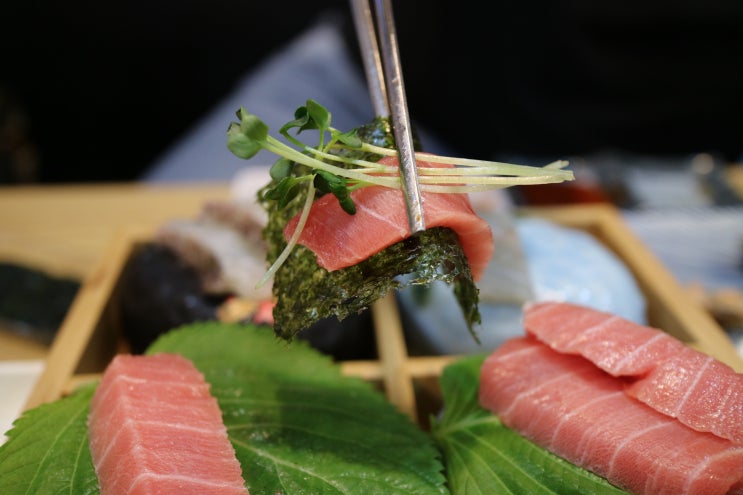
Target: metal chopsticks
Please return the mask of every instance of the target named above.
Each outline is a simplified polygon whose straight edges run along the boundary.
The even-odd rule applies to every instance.
[[[368,0],[350,0],[355,25],[358,37],[371,98],[377,116],[390,117],[398,152],[400,174],[411,234],[425,230],[425,222],[422,205],[411,125],[408,110],[392,9],[390,0],[375,0],[376,26]]]

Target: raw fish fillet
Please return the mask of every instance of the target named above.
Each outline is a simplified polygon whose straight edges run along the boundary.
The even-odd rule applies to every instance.
[[[559,456],[604,477],[613,484],[632,493],[652,495],[717,495],[743,493],[743,446],[712,434],[693,430],[680,422],[641,403],[624,393],[623,381],[611,376],[580,356],[558,353],[531,336],[509,339],[486,359],[481,370],[480,401],[483,406],[498,415],[503,423]]]
[[[330,271],[341,269],[357,264],[388,247],[410,236],[409,224],[403,195],[400,190],[378,186],[370,186],[355,190],[350,194],[358,209],[354,215],[344,212],[333,195],[327,194],[315,201],[298,242],[316,253],[318,265]],[[466,194],[433,193],[422,193],[424,215],[427,228],[448,227],[455,231],[467,257],[474,280],[480,280],[494,251],[493,235],[488,222],[476,215]],[[298,222],[298,214],[285,227],[284,234],[287,240],[293,235]],[[395,166],[398,160],[386,158],[379,162]],[[418,161],[420,166],[441,166]]]
[[[584,357],[612,376],[621,377],[626,386],[626,393],[662,413],[668,415],[697,430],[710,432],[739,444],[743,444],[743,376],[725,364],[684,344],[663,331],[634,323],[607,313],[568,303],[544,302],[530,305],[524,309],[524,326],[527,332],[560,353],[576,354]]]
[[[102,495],[143,494],[204,495],[244,495],[248,493],[235,452],[227,436],[220,409],[201,373],[186,358],[171,354],[159,354],[151,356],[127,355],[122,354],[115,357],[107,368],[93,397],[88,420],[91,452]]]

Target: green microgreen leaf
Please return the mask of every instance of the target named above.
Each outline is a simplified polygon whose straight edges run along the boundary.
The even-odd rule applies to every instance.
[[[238,157],[247,159],[252,157],[261,149],[265,147],[268,136],[268,126],[260,119],[256,116],[247,112],[243,107],[237,111],[237,115],[240,120],[239,123],[232,122],[228,128],[228,138],[227,147]]]
[[[345,212],[352,215],[356,212],[355,204],[351,198],[347,180],[345,178],[323,171],[317,171],[314,182],[316,188],[323,193],[330,193],[334,195]]]
[[[357,129],[353,129],[346,132],[337,132],[333,133],[333,138],[339,142],[353,149],[362,149],[363,141],[359,138]]]
[[[323,149],[326,132],[330,131],[331,116],[330,112],[324,107],[313,100],[308,99],[305,106],[298,107],[295,111],[295,118],[280,128],[280,133],[292,142],[296,144],[301,144],[301,142],[294,138],[289,131],[293,129],[297,129],[297,135],[306,130],[319,130],[319,143],[316,149]]]
[[[275,187],[266,190],[264,194],[265,199],[277,201],[279,208],[283,208],[291,202],[299,193],[299,184],[302,180],[292,177],[283,177]]]
[[[294,167],[294,162],[286,158],[280,158],[272,165],[269,171],[269,174],[272,180],[279,181],[291,175]]]
[[[308,99],[306,103],[306,109],[307,113],[317,129],[324,131],[330,128],[331,120],[331,113],[323,106],[311,99]]]

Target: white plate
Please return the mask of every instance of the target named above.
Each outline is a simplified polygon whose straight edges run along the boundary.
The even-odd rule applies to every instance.
[[[2,428],[2,437],[0,437],[0,445],[7,440],[5,433],[12,428],[12,424],[19,416],[35,384],[43,370],[44,360],[31,360],[0,361],[0,390],[2,394],[2,401],[0,401],[0,428]]]

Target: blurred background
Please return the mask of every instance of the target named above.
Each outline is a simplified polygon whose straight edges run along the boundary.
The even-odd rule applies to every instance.
[[[330,109],[335,127],[344,130],[366,123],[374,117],[363,73],[348,0],[237,2],[210,0],[95,2],[87,0],[5,0],[0,3],[0,256],[0,321],[25,337],[40,328],[45,345],[52,339],[83,281],[120,222],[169,220],[213,197],[208,185],[200,184],[200,196],[140,185],[212,181],[233,186],[247,167],[271,164],[275,157],[262,153],[246,163],[226,149],[226,129],[242,104],[277,130],[311,97]],[[616,205],[630,228],[730,333],[743,356],[743,0],[562,0],[475,1],[393,0],[410,115],[426,151],[533,165],[568,159],[577,179],[571,183],[506,189],[516,204],[607,202]],[[566,269],[554,258],[586,267],[586,279],[608,282],[573,246],[555,256],[555,237],[538,234],[528,246],[544,249],[545,267]],[[18,357],[4,334],[5,356]],[[45,356],[46,348],[34,349],[32,356]]]
[[[276,9],[276,3],[188,0],[176,3],[155,1],[105,2],[74,0],[64,3],[45,0],[20,1],[10,0],[0,6],[0,41],[3,55],[0,70],[1,181],[69,182],[127,180],[136,179],[167,146],[232,88],[238,78],[271,52],[307,26],[320,9],[333,2],[290,2],[285,9]]]
[[[396,1],[394,5],[411,116],[441,142],[462,154],[486,158],[527,157],[531,160],[582,157],[622,165],[639,157],[647,167],[648,157],[685,166],[700,152],[720,163],[740,162],[743,152],[743,2],[732,0],[622,2],[589,0],[494,2],[484,11],[480,2]],[[329,21],[338,29],[354,64],[359,60],[348,3],[343,0],[264,2],[226,2],[222,0],[95,2],[76,0],[68,2],[8,0],[0,8],[0,184],[139,180],[158,165],[160,159],[222,100],[312,26]],[[295,95],[299,105],[314,94]]]

